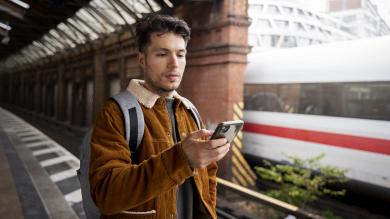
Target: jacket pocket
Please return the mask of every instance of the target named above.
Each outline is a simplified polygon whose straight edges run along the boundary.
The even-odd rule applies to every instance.
[[[130,219],[134,218],[139,219],[154,219],[156,216],[156,210],[152,210],[148,211],[141,211],[143,212],[137,211],[124,211],[120,212],[116,218],[121,219]]]

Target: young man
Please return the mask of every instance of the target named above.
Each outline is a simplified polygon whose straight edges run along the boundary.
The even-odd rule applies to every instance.
[[[165,15],[152,15],[143,20],[137,25],[138,61],[144,73],[144,81],[138,80],[131,80],[127,89],[134,94],[140,104],[144,114],[145,126],[144,135],[136,155],[139,162],[135,164],[124,136],[124,125],[122,113],[116,103],[112,100],[107,101],[96,121],[91,143],[90,179],[92,196],[102,214],[101,218],[180,218],[185,219],[216,218],[216,162],[225,156],[230,146],[226,139],[206,140],[213,133],[205,129],[199,130],[191,113],[180,95],[175,91],[179,86],[182,79],[186,63],[186,48],[190,35],[190,29],[184,21]]]

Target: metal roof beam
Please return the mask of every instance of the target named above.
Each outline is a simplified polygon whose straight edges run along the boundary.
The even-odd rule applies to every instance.
[[[57,42],[62,42],[60,43],[65,45],[64,48],[68,48],[72,46],[72,45],[68,43],[70,42],[68,42],[66,37],[61,37],[59,33],[58,33],[56,29],[52,29],[49,33],[52,38],[53,39]]]
[[[64,35],[65,37],[66,38],[76,45],[80,44],[72,37],[67,33],[60,28],[59,27],[55,29],[57,30],[55,31],[59,32],[59,33]]]
[[[108,2],[114,9],[118,15],[119,15],[124,22],[127,27],[129,27],[129,28],[131,32],[132,36],[135,36],[135,34],[131,27],[130,26],[130,25],[121,13],[119,9],[115,5],[112,1],[107,1],[106,3]],[[119,5],[118,7],[120,7]]]
[[[107,15],[103,13],[94,7],[93,6],[88,8],[90,9],[99,16],[106,22],[111,26],[115,28],[117,25],[112,22],[111,23],[111,18],[107,17]]]
[[[83,23],[86,27],[93,31],[96,35],[101,36],[102,34],[103,33],[99,32],[94,28],[87,22],[80,18],[79,18],[76,14],[73,18],[79,22]]]
[[[54,43],[58,43],[58,44],[62,45],[63,48],[66,48],[70,45],[63,43],[64,42],[57,40],[59,39],[52,34],[53,33],[48,32],[46,35],[46,40],[44,37],[43,40],[47,42],[51,45],[56,48],[58,48],[58,46],[55,46]]]
[[[98,15],[97,15],[92,11],[88,8],[84,8],[86,14],[87,14],[92,17],[92,18],[96,20],[96,21],[99,25],[104,31],[107,31],[107,28],[104,23],[103,24],[101,20],[100,20]],[[97,31],[101,34],[98,35],[104,34],[104,33]]]
[[[116,3],[123,9],[129,13],[131,17],[133,17],[134,20],[137,21],[140,19],[135,12],[131,10],[128,6],[121,1],[119,0],[114,0],[115,2]]]
[[[70,22],[71,21],[67,21],[64,23],[72,28],[77,32],[84,36],[87,40],[91,40],[90,36],[83,31],[78,27]]]
[[[152,6],[151,5],[148,0],[144,0],[148,6],[151,12],[154,12],[154,10]]]
[[[106,32],[108,32],[108,28],[106,26],[107,24],[101,21],[102,18],[90,7],[85,9],[88,14],[92,16],[103,29]],[[107,25],[111,26],[110,24]],[[103,20],[105,20],[104,17]]]

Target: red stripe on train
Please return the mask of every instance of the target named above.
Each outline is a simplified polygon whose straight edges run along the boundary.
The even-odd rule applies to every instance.
[[[310,142],[314,142],[334,146],[346,148],[366,151],[390,155],[390,140],[349,135],[318,131],[307,130],[303,129],[289,128],[278,126],[249,123],[246,122],[243,129],[244,131],[249,132],[274,136],[299,140]]]

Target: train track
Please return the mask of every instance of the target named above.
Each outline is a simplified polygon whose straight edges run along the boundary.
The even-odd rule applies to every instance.
[[[217,215],[219,219],[237,219],[240,217],[237,217],[234,215],[218,207],[217,206],[216,211]]]

